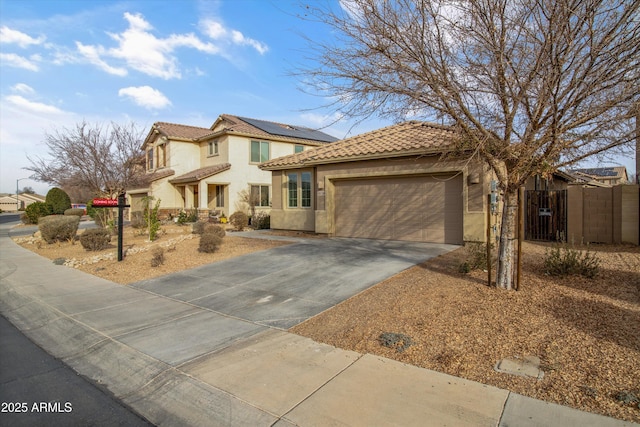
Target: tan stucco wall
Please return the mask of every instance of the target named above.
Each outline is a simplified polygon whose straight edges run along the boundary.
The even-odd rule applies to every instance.
[[[568,242],[583,243],[627,243],[640,244],[639,228],[640,224],[639,201],[640,185],[622,185],[609,188],[585,188],[578,186],[568,186]]]
[[[271,223],[272,228],[293,229],[290,227],[305,227],[295,229],[312,231],[331,234],[335,232],[334,216],[335,181],[345,179],[360,179],[370,177],[398,177],[414,175],[449,174],[461,173],[463,177],[463,234],[465,240],[476,241],[484,241],[486,220],[483,210],[488,189],[489,175],[488,170],[479,162],[468,162],[464,160],[441,160],[438,156],[338,163],[330,165],[317,165],[314,191],[315,211],[302,214],[292,215],[284,205],[283,199],[273,204]],[[283,177],[287,171],[273,171],[274,189],[277,181],[284,198]],[[476,175],[478,183],[468,184],[470,173]]]

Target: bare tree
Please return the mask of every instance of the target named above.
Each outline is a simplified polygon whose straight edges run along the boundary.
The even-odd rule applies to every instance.
[[[375,114],[397,120],[420,118],[439,121],[455,126],[460,132],[462,148],[487,162],[497,177],[504,201],[501,224],[497,286],[512,290],[517,190],[533,174],[550,174],[558,168],[615,148],[629,148],[633,136],[632,105],[639,100],[640,2],[624,0],[340,0],[341,9],[307,7],[306,19],[317,19],[330,27],[337,38],[326,44],[311,40],[313,65],[298,71],[306,85],[333,100],[333,109],[347,117],[368,117]]]
[[[121,125],[115,123],[105,126],[98,124],[92,126],[82,121],[74,129],[63,128],[52,133],[45,134],[45,143],[48,149],[47,158],[28,158],[31,163],[26,169],[34,172],[33,179],[49,183],[64,188],[80,187],[90,191],[95,195],[113,196],[138,183],[144,173],[144,153],[141,148],[143,139],[142,131],[138,129],[135,124]]]

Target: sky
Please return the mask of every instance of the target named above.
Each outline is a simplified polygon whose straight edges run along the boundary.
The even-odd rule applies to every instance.
[[[135,123],[147,133],[153,123],[159,121],[209,127],[221,113],[319,128],[339,139],[386,126],[391,122],[373,118],[361,123],[341,121],[332,125],[336,116],[327,106],[330,100],[301,91],[301,77],[292,75],[293,71],[307,63],[309,54],[307,37],[314,40],[331,40],[332,35],[325,27],[301,18],[305,11],[297,0],[139,0],[135,1],[65,0],[0,0],[0,192],[15,193],[17,179],[19,188],[31,187],[44,196],[51,185],[28,179],[32,172],[22,169],[31,164],[27,157],[47,157],[44,136],[85,121],[90,124]],[[620,160],[630,174],[635,172],[634,158]],[[338,0],[324,0],[338,7]]]

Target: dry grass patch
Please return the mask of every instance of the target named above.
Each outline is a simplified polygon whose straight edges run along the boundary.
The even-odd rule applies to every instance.
[[[117,236],[113,236],[110,245],[102,251],[85,251],[79,241],[58,242],[50,245],[37,238],[13,238],[20,245],[40,255],[53,260],[64,260],[82,271],[122,284],[126,284],[175,272],[290,243],[281,241],[235,237],[231,231],[223,238],[222,243],[215,253],[203,253],[198,251],[199,236],[191,234],[191,226],[163,225],[159,238],[153,242],[149,242],[147,236],[132,228],[125,227],[123,238],[123,247],[125,254],[123,261],[117,262]],[[164,250],[162,263],[155,262],[153,249],[159,247]]]
[[[541,274],[546,245],[525,242],[524,247],[524,273],[520,292],[508,292],[486,287],[486,273],[475,271],[467,275],[457,272],[466,255],[463,248],[404,271],[331,309],[291,329],[295,333],[345,349],[374,354],[498,387],[535,398],[630,421],[640,422],[640,410],[636,404],[625,404],[616,398],[624,391],[640,397],[640,248],[636,246],[596,246],[591,248],[601,260],[601,272],[594,280],[578,276],[555,278]],[[507,375],[494,370],[495,364],[504,357],[539,355],[545,375],[542,380]],[[401,334],[411,339],[411,344],[402,351],[381,344],[380,336],[385,333]]]

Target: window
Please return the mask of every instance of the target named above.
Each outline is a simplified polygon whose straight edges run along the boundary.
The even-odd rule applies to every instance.
[[[289,173],[288,176],[288,208],[294,208],[298,207],[298,179],[297,181],[298,173]]]
[[[216,207],[221,208],[225,207],[224,206],[224,187],[217,184],[216,189],[216,195],[215,193],[216,201]]]
[[[158,168],[165,167],[166,165],[166,143],[157,146],[157,155],[158,157],[157,162],[157,166]]]
[[[153,147],[151,147],[147,152],[147,170],[153,170],[154,166],[154,158],[153,160],[154,152]]]
[[[302,172],[301,175],[301,205],[303,208],[307,207],[311,207],[311,172]]]
[[[208,144],[208,156],[214,156],[219,154],[219,152],[218,141],[216,140],[214,141],[210,141]]]
[[[303,152],[305,147],[302,145],[295,145],[294,149],[294,153],[298,153]]]
[[[256,205],[254,206],[263,207],[270,207],[270,186],[266,185],[251,185],[250,189],[251,193],[251,199],[255,201]]]
[[[251,163],[259,163],[267,161],[270,159],[269,144],[268,142],[260,141],[251,141]]]
[[[311,172],[303,172],[301,173],[289,173],[287,176],[288,186],[287,184],[288,200],[288,208],[294,208],[300,207],[305,208],[311,208],[312,192]]]

